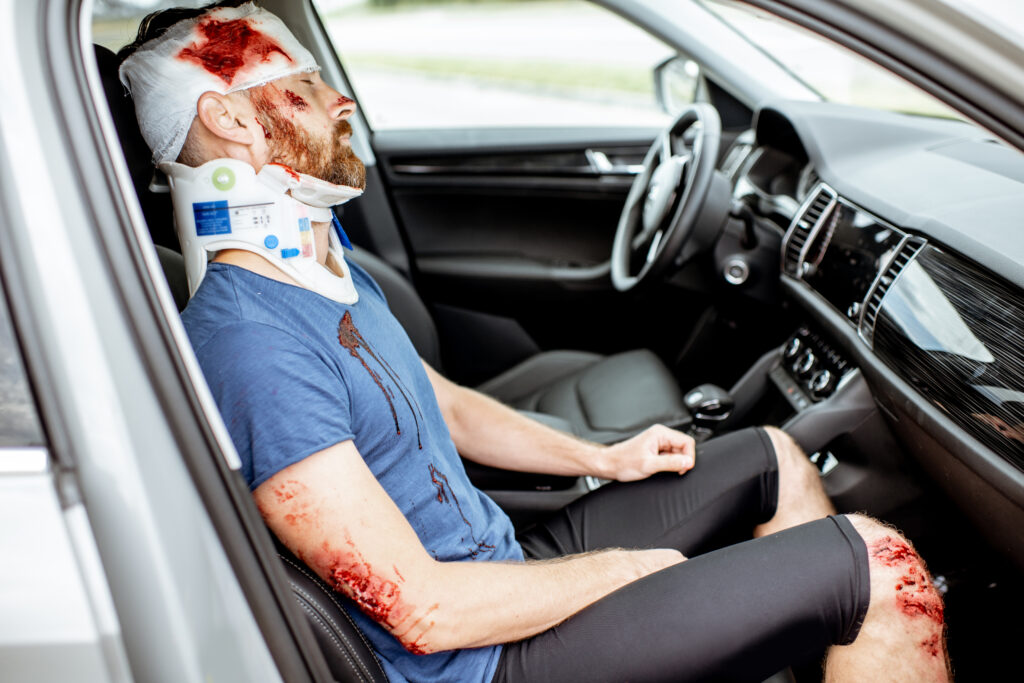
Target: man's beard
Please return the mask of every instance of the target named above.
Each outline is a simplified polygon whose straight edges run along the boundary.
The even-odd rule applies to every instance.
[[[342,185],[363,189],[365,185],[365,168],[363,162],[357,157],[349,144],[342,139],[352,134],[352,128],[347,120],[336,121],[330,135],[322,138],[314,136],[311,132],[296,125],[294,121],[279,111],[263,91],[251,93],[251,98],[257,113],[257,120],[262,127],[270,149],[270,161],[286,165],[298,172],[312,176],[333,184]]]

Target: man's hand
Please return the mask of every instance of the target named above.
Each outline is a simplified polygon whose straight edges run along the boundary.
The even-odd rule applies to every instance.
[[[643,432],[629,439],[607,447],[600,454],[598,462],[599,476],[620,481],[634,481],[644,479],[658,472],[676,472],[682,475],[691,469],[695,462],[695,440],[690,436],[662,425],[654,425]]]

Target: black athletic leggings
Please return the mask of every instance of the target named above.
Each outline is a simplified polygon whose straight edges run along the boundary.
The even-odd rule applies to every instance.
[[[853,642],[868,608],[869,591],[867,552],[864,543],[845,516],[823,519],[756,540],[750,540],[752,528],[774,516],[778,484],[777,462],[771,443],[763,429],[750,429],[723,436],[699,445],[695,468],[685,475],[661,474],[641,482],[607,485],[569,505],[544,524],[526,531],[519,539],[528,558],[540,559],[612,547],[643,548],[672,547],[691,559],[623,587],[551,629],[525,640],[505,645],[494,679],[498,682],[547,681],[760,681],[794,662],[822,653],[829,645]]]

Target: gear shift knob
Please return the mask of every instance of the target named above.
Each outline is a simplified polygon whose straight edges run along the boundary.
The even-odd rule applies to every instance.
[[[734,404],[733,397],[725,389],[713,384],[702,384],[690,390],[684,397],[684,402],[693,416],[695,426],[707,429],[712,429],[719,423],[728,418],[732,411]]]

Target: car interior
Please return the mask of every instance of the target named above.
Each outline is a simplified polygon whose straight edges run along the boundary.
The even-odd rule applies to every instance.
[[[807,452],[840,512],[863,511],[894,524],[915,542],[946,595],[952,663],[966,681],[1007,667],[1020,627],[1003,627],[1007,605],[1021,604],[1020,568],[1024,562],[1024,360],[1021,349],[1024,242],[1013,236],[1014,208],[1024,203],[1022,155],[971,124],[813,102],[778,101],[751,106],[725,82],[703,74],[705,100],[667,128],[523,131],[500,138],[495,131],[447,131],[428,137],[371,132],[367,196],[337,210],[357,248],[348,255],[374,276],[422,357],[442,373],[578,437],[611,444],[660,421],[704,439],[748,425],[773,424],[787,430]],[[150,239],[179,312],[189,298],[166,183],[154,170],[110,49],[94,45],[96,72],[120,144],[107,151],[127,170]],[[257,542],[274,548],[295,601],[336,680],[387,680],[378,661],[344,609],[347,602],[268,535]],[[470,476],[523,528],[604,481],[507,472],[466,462]],[[312,45],[327,75],[345,74],[327,34],[308,3],[263,2]],[[796,663],[777,680],[820,680],[820,660]],[[656,222],[639,216],[660,201]]]

